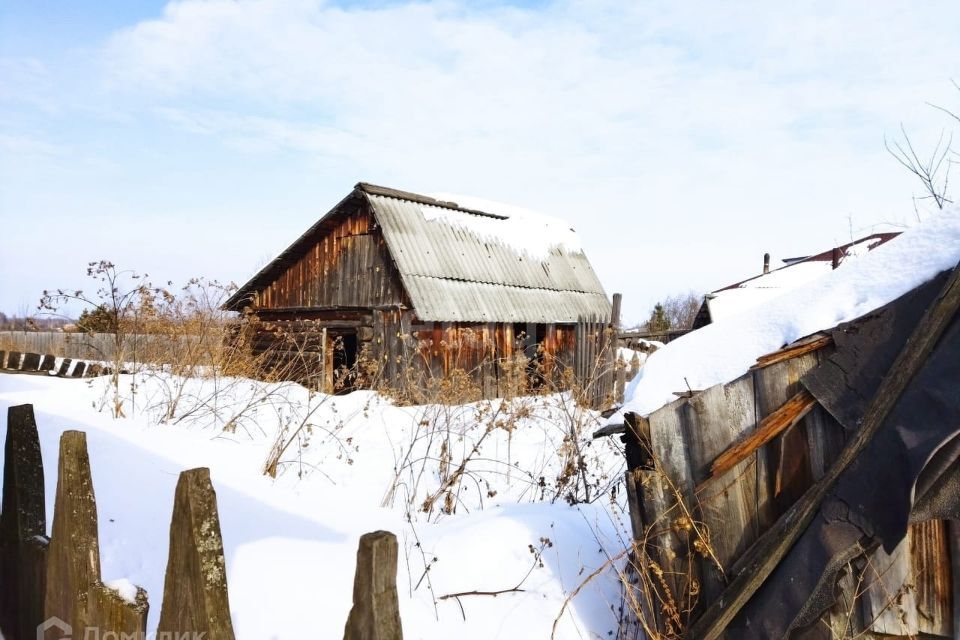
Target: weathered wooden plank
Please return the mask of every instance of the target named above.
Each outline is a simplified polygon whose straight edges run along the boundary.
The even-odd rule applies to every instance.
[[[170,543],[162,606],[158,628],[158,636],[164,632],[175,634],[184,632],[203,633],[208,640],[232,640],[234,636],[228,599],[227,578],[215,491],[210,480],[209,469],[199,468],[182,472],[178,481],[170,530]]]
[[[705,600],[711,601],[721,592],[726,582],[725,570],[742,555],[759,533],[756,467],[749,461],[741,461],[723,481],[715,483],[698,492],[696,501],[701,518],[709,532],[709,544],[713,554],[704,559],[703,588]],[[686,441],[694,481],[701,483],[708,476],[711,462],[730,445],[754,429],[756,422],[752,374],[748,374],[726,385],[717,385],[695,395],[687,404]]]
[[[686,400],[678,400],[651,414],[647,419],[654,471],[644,473],[643,490],[644,509],[649,511],[645,518],[647,526],[652,528],[650,557],[656,562],[663,579],[657,578],[665,592],[664,597],[673,602],[677,611],[664,613],[664,618],[668,620],[676,615],[678,620],[686,621],[694,602],[694,592],[700,591],[701,573],[698,548],[703,550],[710,535],[696,524],[695,514],[694,484],[687,453],[688,444],[686,438],[689,431],[685,428]]]
[[[632,530],[635,542],[633,563],[640,575],[641,585],[638,589],[640,604],[649,624],[661,632],[664,638],[675,638],[688,623],[699,596],[698,574],[699,570],[695,555],[691,553],[691,527],[675,526],[676,522],[683,522],[683,508],[669,479],[652,454],[649,421],[634,414],[627,414],[628,429],[623,438],[627,462],[626,482]],[[680,573],[677,569],[685,564],[688,570]]]
[[[870,622],[869,629],[876,633],[897,636],[915,636],[918,632],[917,604],[914,595],[911,566],[911,536],[909,532],[890,555],[881,546],[867,556],[861,584],[859,603],[863,611],[863,619]]]
[[[60,438],[58,477],[51,538],[47,554],[47,567],[44,609],[46,616],[55,616],[77,628],[82,625],[82,604],[91,585],[100,581],[100,567],[97,514],[85,433],[77,431],[65,431]]]
[[[86,362],[78,361],[74,367],[71,377],[77,378],[84,377],[86,370],[87,366]]]
[[[782,435],[768,445],[761,456],[766,467],[766,478],[770,505],[766,511],[766,523],[772,523],[776,517],[794,503],[813,482],[808,449],[807,422],[801,418],[785,428]],[[769,416],[786,404],[790,399],[803,390],[799,378],[818,365],[820,351],[801,354],[755,371],[756,391],[758,414],[761,419]]]
[[[403,635],[396,584],[398,549],[396,535],[386,531],[377,531],[361,536],[358,549],[356,570],[353,591],[353,604],[345,627],[344,640],[402,640]]]
[[[929,355],[960,307],[960,265],[958,265],[909,338],[881,383],[862,420],[860,428],[852,437],[829,470],[799,501],[766,532],[751,550],[749,560],[742,571],[729,585],[721,598],[715,601],[690,629],[691,637],[712,640],[720,635],[729,623],[772,572],[812,520],[826,494],[846,468],[863,452],[908,385]]]
[[[780,434],[794,425],[808,413],[816,402],[813,397],[808,391],[804,390],[794,396],[773,413],[762,419],[757,429],[748,432],[747,436],[735,442],[714,459],[710,466],[710,472],[706,479],[698,485],[698,490],[702,489],[712,480],[725,473],[752,455],[761,447]]]
[[[33,637],[35,628],[42,621],[43,579],[39,579],[45,569],[43,552],[33,553],[34,538],[46,535],[43,468],[37,428],[32,404],[8,407],[4,460],[2,510],[0,514],[0,582],[4,587],[0,592],[0,626],[8,637]]]
[[[810,338],[787,346],[780,350],[759,357],[751,369],[757,369],[762,368],[816,351],[833,343],[832,337],[828,335],[817,335]]]
[[[955,639],[960,632],[960,524],[956,521],[949,521],[947,524],[947,533],[949,549],[949,564],[951,573],[952,601],[952,627],[954,634]]]
[[[950,560],[951,556],[949,526],[947,521],[931,520],[910,525],[909,532],[911,573],[917,617],[918,632],[949,638],[956,637],[953,616],[953,608],[960,605],[953,598],[953,573]]]

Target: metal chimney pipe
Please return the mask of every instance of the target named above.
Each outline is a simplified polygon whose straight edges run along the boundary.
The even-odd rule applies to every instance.
[[[765,274],[769,273],[770,269],[770,254],[765,252],[763,260],[763,273]]]

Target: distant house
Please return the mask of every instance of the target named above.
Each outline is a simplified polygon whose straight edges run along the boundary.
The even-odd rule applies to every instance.
[[[572,228],[553,218],[489,203],[456,202],[360,183],[347,196],[233,295],[224,308],[251,313],[262,322],[251,342],[255,350],[277,349],[279,339],[299,344],[289,355],[309,364],[307,374],[321,377],[319,386],[328,390],[351,386],[351,380],[337,379],[337,372],[351,368],[362,355],[382,365],[382,374],[399,381],[415,366],[417,374],[442,375],[459,368],[472,374],[487,396],[496,396],[503,386],[504,367],[497,364],[519,352],[577,367],[578,322],[609,323],[612,307]]]
[[[783,259],[785,265],[773,270],[769,270],[769,255],[765,256],[764,269],[761,274],[716,290],[706,295],[691,329],[698,329],[719,319],[743,312],[835,269],[846,260],[853,259],[870,251],[896,237],[898,232],[872,234],[851,242],[811,256]]]

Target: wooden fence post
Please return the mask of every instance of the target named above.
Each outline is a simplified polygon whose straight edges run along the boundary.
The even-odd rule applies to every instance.
[[[64,431],[60,440],[58,475],[51,540],[48,548],[44,612],[46,618],[55,616],[77,629],[81,628],[86,597],[91,585],[100,581],[100,568],[97,513],[85,433],[77,431]]]
[[[608,354],[609,388],[612,395],[612,401],[616,403],[622,403],[624,398],[625,382],[625,364],[619,356],[621,324],[622,293],[614,293],[612,299],[612,305],[609,336]]]
[[[205,640],[233,640],[234,636],[228,600],[227,579],[216,497],[207,467],[181,472],[178,482],[170,531],[170,543],[163,599],[158,629],[158,636],[165,632],[173,635],[187,633],[204,634]]]
[[[344,640],[402,640],[402,629],[396,585],[398,550],[397,540],[395,534],[385,531],[378,531],[361,536],[357,556],[357,563],[353,594],[353,605],[346,624]]]
[[[45,575],[46,527],[43,468],[37,428],[32,405],[27,404],[8,408],[7,429],[4,453],[4,466],[2,512],[0,516],[0,582],[3,586],[0,602],[0,625],[8,636],[31,639],[43,617],[44,579]]]

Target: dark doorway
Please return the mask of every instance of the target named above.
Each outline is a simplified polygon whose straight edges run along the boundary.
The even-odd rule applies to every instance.
[[[357,380],[358,341],[356,331],[344,331],[342,332],[331,333],[331,341],[333,349],[332,365],[333,375],[333,393],[338,394],[345,394],[354,390]]]
[[[542,344],[547,340],[547,325],[543,324],[523,323],[514,323],[514,334],[518,349],[522,350],[527,359],[526,372],[528,389],[535,390],[540,389],[546,381],[546,372],[544,371],[545,361]]]

